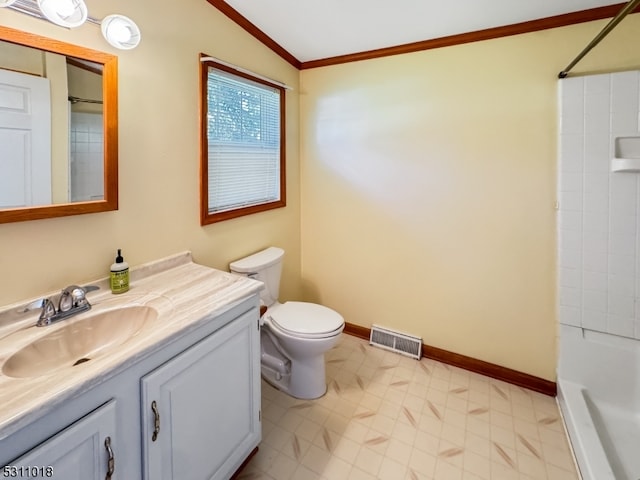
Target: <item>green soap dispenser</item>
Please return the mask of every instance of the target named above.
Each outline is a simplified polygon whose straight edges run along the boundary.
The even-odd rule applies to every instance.
[[[113,294],[118,294],[126,292],[129,290],[129,267],[122,257],[120,248],[118,249],[116,258],[110,269],[110,287]]]

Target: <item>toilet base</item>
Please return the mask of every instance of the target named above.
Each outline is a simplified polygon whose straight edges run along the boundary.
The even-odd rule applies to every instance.
[[[261,367],[261,374],[265,381],[279,390],[295,398],[306,400],[316,399],[324,396],[327,390],[325,375],[325,370],[324,355],[307,359],[309,361],[302,362],[298,361],[291,364],[291,372],[284,374],[277,370],[263,363]]]

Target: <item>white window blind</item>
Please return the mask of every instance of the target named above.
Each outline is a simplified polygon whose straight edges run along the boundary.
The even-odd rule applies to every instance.
[[[208,213],[217,213],[255,205],[259,205],[280,200],[280,90],[209,66],[207,77],[207,129],[208,151]]]

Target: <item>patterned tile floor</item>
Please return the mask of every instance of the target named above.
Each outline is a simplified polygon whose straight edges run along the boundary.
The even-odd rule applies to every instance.
[[[258,452],[237,478],[244,480],[370,480],[496,480],[574,480],[578,478],[555,399],[544,395],[428,359],[418,361],[368,345],[366,341],[344,334],[338,345],[326,354],[328,391],[324,397],[313,401],[295,400],[263,382],[262,403],[263,439]]]

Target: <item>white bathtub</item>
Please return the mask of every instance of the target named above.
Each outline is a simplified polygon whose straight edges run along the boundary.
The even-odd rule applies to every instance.
[[[583,480],[640,480],[640,341],[587,330],[577,327],[561,325],[560,338],[560,362],[558,372],[558,400]]]

